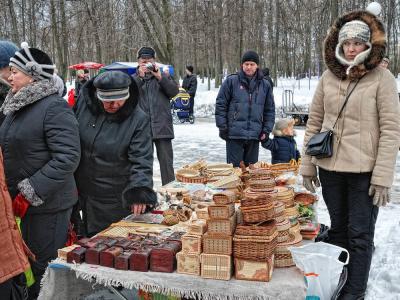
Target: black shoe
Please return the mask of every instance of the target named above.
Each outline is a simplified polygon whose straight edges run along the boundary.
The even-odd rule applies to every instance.
[[[342,292],[344,293],[341,293],[338,299],[339,300],[364,300],[365,293],[359,294],[351,294],[346,292]]]

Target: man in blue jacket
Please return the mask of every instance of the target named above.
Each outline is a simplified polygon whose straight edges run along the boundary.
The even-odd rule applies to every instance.
[[[258,69],[259,61],[259,56],[255,51],[249,50],[242,55],[241,64],[241,70],[236,74],[229,75],[223,83],[216,99],[216,125],[219,129],[219,136],[226,141],[226,148],[227,162],[232,164],[237,168],[242,160],[247,165],[252,164],[258,161],[259,147],[259,141],[265,142],[273,128],[275,117],[275,106],[273,98],[272,89],[268,81],[263,78],[263,73]]]

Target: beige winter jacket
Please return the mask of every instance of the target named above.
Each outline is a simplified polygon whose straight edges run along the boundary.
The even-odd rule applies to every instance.
[[[378,66],[383,52],[377,51],[375,46],[382,46],[379,33],[372,31],[372,49],[371,54],[364,64],[355,68],[349,76],[345,75],[345,66],[340,65],[334,57],[334,43],[331,39],[337,38],[338,27],[331,31],[325,43],[325,59],[328,69],[321,77],[313,99],[305,134],[301,169],[300,175],[312,176],[317,174],[316,166],[332,171],[357,173],[372,172],[371,184],[391,187],[393,180],[395,163],[400,143],[400,121],[399,99],[395,80],[392,74],[388,70]],[[360,80],[350,97],[340,119],[334,129],[333,146],[333,157],[321,159],[312,158],[304,153],[309,140],[314,134],[331,129],[344,102],[346,93],[353,87],[358,79]],[[362,20],[372,22],[376,21],[370,16],[363,16]],[[367,61],[369,69],[365,66]],[[367,22],[373,30],[373,26]]]

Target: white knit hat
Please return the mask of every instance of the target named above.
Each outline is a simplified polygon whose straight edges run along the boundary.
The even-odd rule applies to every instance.
[[[369,26],[365,22],[358,20],[354,20],[349,22],[345,23],[339,32],[338,43],[336,47],[335,55],[339,62],[343,65],[349,66],[346,72],[348,75],[352,67],[362,63],[367,58],[370,53],[371,49],[371,44],[370,42],[371,34]],[[353,61],[349,61],[345,58],[342,47],[344,42],[351,39],[355,39],[366,44],[368,46],[367,49],[360,53],[355,57]]]

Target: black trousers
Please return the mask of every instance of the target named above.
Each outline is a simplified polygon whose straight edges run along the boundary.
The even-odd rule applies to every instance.
[[[30,261],[33,274],[35,278],[35,283],[28,289],[29,299],[35,299],[38,297],[40,289],[40,282],[49,262],[57,257],[57,249],[64,247],[67,240],[68,227],[72,210],[73,208],[54,213],[26,215],[22,220],[21,225],[22,237],[30,249],[35,255],[37,261]]]
[[[156,149],[157,157],[159,161],[161,175],[162,185],[164,185],[174,180],[175,180],[174,170],[173,165],[173,158],[172,139],[154,139],[153,141],[155,145]]]
[[[258,161],[259,149],[259,140],[250,140],[230,139],[226,139],[226,143],[227,163],[232,163],[234,167],[239,167],[240,161],[244,161],[245,165],[253,164]]]
[[[370,185],[371,173],[346,173],[329,171],[319,168],[319,175],[321,183],[323,197],[328,209],[331,221],[331,227],[328,234],[328,242],[344,248],[349,251],[350,257],[348,268],[348,278],[342,292],[357,295],[363,295],[366,290],[373,250],[374,231],[378,213],[378,207],[373,205],[372,197],[368,196],[368,190]]]
[[[190,97],[190,98],[189,102],[190,100],[189,114],[192,115],[193,115],[194,103],[194,97]]]

